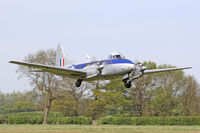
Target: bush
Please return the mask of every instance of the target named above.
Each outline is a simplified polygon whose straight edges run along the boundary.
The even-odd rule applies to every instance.
[[[59,119],[59,124],[72,124],[73,122],[71,118],[70,117],[67,117]]]
[[[103,117],[105,118],[101,118],[100,121],[101,124],[113,124],[113,117]]]
[[[92,124],[92,119],[87,117],[67,117],[59,119],[59,124],[78,124],[87,125]]]
[[[41,111],[37,111],[33,112],[27,112],[15,113],[11,115],[18,116],[29,116],[27,117],[33,116],[38,117],[38,116],[42,117],[44,113]],[[50,112],[48,117],[51,118],[59,118],[64,117],[62,113],[56,112]]]
[[[8,123],[11,124],[42,124],[43,117],[42,119],[42,117],[38,117],[30,116],[31,117],[25,116],[10,116],[8,120]]]
[[[121,125],[200,125],[200,117],[106,117],[108,118],[104,118],[100,119],[100,123],[102,124],[106,124]]]
[[[59,122],[60,121],[56,118],[47,118],[47,123],[50,124],[58,124]]]
[[[10,114],[12,115],[8,116],[8,120],[7,120],[9,124],[42,124],[43,118],[43,112],[39,111],[35,111],[37,112],[25,112]],[[62,113],[54,112],[50,112],[48,117],[47,122],[51,124],[56,124],[58,120],[58,118],[62,118],[63,117]]]
[[[15,117],[9,117],[9,121],[8,119],[9,124],[24,124],[29,123],[27,122],[28,120],[27,121],[28,117],[22,116],[17,116]]]
[[[113,124],[116,125],[132,125],[133,121],[132,123],[132,118],[130,117],[124,117],[118,118],[120,117],[117,117],[113,118]]]
[[[193,116],[186,117],[184,116],[182,117],[176,116],[172,117],[105,117],[100,119],[99,122],[99,123],[104,124],[123,125],[200,125],[200,116],[193,117]],[[43,118],[43,112],[24,112],[22,113],[18,113],[10,115],[0,115],[0,124],[8,123],[11,124],[42,124]],[[47,123],[50,124],[80,124],[87,125],[92,124],[92,119],[87,117],[62,117],[64,116],[60,113],[54,112],[50,112],[49,116],[47,119]]]
[[[87,125],[92,123],[92,122],[91,118],[83,117],[67,117],[63,118],[48,118],[47,121],[48,124],[80,124]],[[35,117],[36,116],[10,116],[8,120],[8,123],[11,124],[42,124],[43,117],[39,116]]]

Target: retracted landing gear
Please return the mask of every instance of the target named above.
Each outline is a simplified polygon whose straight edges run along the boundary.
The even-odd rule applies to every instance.
[[[76,87],[80,87],[82,83],[83,80],[79,79],[76,81]]]

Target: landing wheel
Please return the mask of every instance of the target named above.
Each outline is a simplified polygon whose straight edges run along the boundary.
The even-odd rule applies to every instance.
[[[76,81],[76,87],[80,87],[82,83],[83,80],[79,79]]]
[[[124,86],[127,88],[131,88],[131,82],[124,82]]]

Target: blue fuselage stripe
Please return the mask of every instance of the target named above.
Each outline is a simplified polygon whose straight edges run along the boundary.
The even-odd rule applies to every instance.
[[[101,63],[101,64],[105,63],[106,65],[111,64],[134,64],[132,61],[123,59],[114,59],[110,60],[105,60],[88,63],[86,63],[75,65],[73,65],[69,68],[74,67],[76,69],[82,69],[88,65],[91,65],[97,63]]]

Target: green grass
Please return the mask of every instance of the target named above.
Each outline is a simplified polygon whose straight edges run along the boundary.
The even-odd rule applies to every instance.
[[[96,126],[88,125],[0,125],[0,133],[200,133],[200,126],[123,126],[105,125],[100,125]]]

